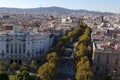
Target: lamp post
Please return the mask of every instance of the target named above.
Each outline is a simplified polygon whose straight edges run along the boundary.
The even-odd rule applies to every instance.
[[[114,74],[114,78],[116,75],[116,70],[114,70],[113,72]]]

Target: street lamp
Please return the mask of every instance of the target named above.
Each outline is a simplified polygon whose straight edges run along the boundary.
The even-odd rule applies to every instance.
[[[114,78],[116,75],[117,70],[115,68],[113,72],[114,74]]]

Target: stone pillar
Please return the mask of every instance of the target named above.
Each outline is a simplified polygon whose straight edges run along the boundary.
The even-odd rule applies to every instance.
[[[15,53],[15,46],[16,45],[12,44],[13,48],[13,53]]]
[[[8,55],[9,54],[8,56],[9,58],[11,54],[10,53],[11,53],[10,46],[11,48],[10,44],[8,44],[9,46],[8,50],[9,49]]]
[[[19,44],[16,45],[17,49],[17,55],[19,52]]]

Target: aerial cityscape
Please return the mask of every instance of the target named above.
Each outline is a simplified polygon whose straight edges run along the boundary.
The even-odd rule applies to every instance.
[[[21,1],[15,0],[10,1],[8,0],[0,0],[0,80],[120,80],[120,4],[119,6],[120,1],[116,0],[112,1],[112,0],[73,0],[69,1],[65,0],[66,1],[54,0],[46,0],[42,1],[38,0],[19,0]]]

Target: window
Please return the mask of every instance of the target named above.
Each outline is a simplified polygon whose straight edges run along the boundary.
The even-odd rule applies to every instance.
[[[1,56],[4,57],[5,55],[4,50],[2,50]]]
[[[106,59],[106,64],[109,64],[109,56],[107,54]]]
[[[34,53],[34,49],[32,49],[33,54]]]
[[[96,67],[96,71],[99,71],[99,67]]]
[[[108,69],[105,69],[105,74],[108,74]]]
[[[42,50],[42,53],[44,53],[44,50]]]
[[[115,63],[117,66],[118,62],[118,58],[115,59]]]
[[[97,59],[97,63],[100,63],[100,56],[98,52]]]
[[[41,50],[40,48],[40,52],[41,54]]]
[[[17,44],[15,44],[14,47],[15,53],[17,53]]]
[[[19,44],[19,53],[21,53],[21,44]]]
[[[34,41],[31,43],[34,44]]]
[[[23,44],[23,53],[25,53],[25,48],[26,48],[25,44]]]
[[[10,44],[10,52],[13,53],[13,44]]]
[[[27,52],[27,56],[30,57],[29,49]]]
[[[28,41],[28,46],[30,44]]]
[[[27,57],[30,57],[30,53],[27,53]]]
[[[6,53],[9,53],[9,44],[6,44]]]

